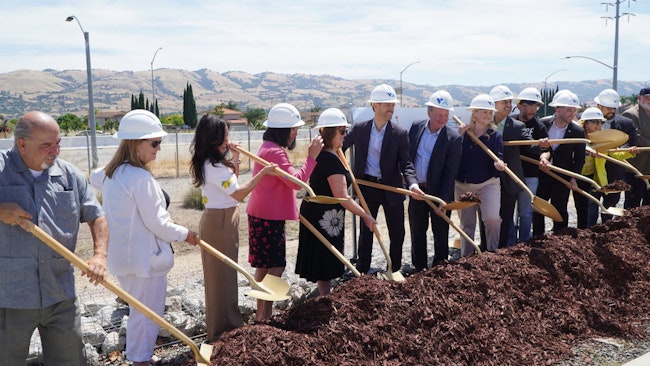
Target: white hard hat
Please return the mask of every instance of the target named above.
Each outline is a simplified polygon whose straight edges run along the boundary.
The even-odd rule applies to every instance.
[[[519,94],[517,98],[517,104],[521,101],[530,101],[538,103],[542,105],[544,104],[541,98],[541,94],[536,88],[532,87],[528,87],[528,88],[523,89]]]
[[[512,92],[507,86],[503,85],[497,85],[490,91],[489,96],[495,101],[510,100],[514,99],[514,96]]]
[[[347,126],[351,125],[347,123],[347,119],[343,112],[337,108],[329,108],[322,112],[318,119],[317,127],[328,127]]]
[[[551,103],[549,103],[549,106],[554,107],[570,107],[581,108],[579,99],[576,94],[568,90],[564,89],[559,91],[555,94]]]
[[[132,140],[147,139],[166,136],[168,134],[163,129],[161,122],[157,116],[148,110],[137,109],[129,112],[122,118],[119,124],[118,132],[113,135],[113,137],[124,140]]]
[[[599,108],[595,107],[590,107],[585,110],[581,115],[580,121],[595,120],[599,120],[604,121],[606,120],[602,112]]]
[[[487,94],[481,94],[472,99],[472,100],[469,107],[468,108],[469,110],[478,109],[485,109],[489,110],[496,111],[495,107],[495,103],[493,99]]]
[[[390,86],[386,84],[381,84],[373,89],[371,93],[370,99],[367,101],[370,103],[398,103],[395,90]]]
[[[434,92],[429,99],[429,101],[425,103],[426,105],[452,111],[454,110],[453,106],[453,99],[451,95],[447,91],[443,90],[439,90]]]
[[[299,111],[293,105],[286,103],[279,103],[272,107],[268,115],[267,120],[262,124],[266,127],[273,128],[289,128],[301,126],[306,123],[302,120],[301,120]]]
[[[612,89],[604,89],[598,96],[593,99],[596,103],[605,107],[612,108],[616,108],[620,107],[620,97],[616,90]]]

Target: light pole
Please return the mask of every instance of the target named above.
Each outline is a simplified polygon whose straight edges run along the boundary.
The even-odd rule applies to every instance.
[[[158,51],[162,50],[162,46],[155,51],[155,52],[151,61],[151,74],[152,92],[152,103],[156,102],[155,101],[155,92],[154,81],[153,64]]]
[[[546,77],[544,79],[544,91],[546,91],[547,87],[547,80],[552,76],[562,71],[566,71],[568,69],[560,69],[553,72]],[[546,117],[547,109],[547,103],[544,103],[544,114]]]
[[[604,66],[613,70],[613,74],[612,89],[616,90],[617,88],[617,68],[615,64],[615,66],[611,66],[601,61],[591,57],[585,56],[566,56],[560,58],[562,59],[581,58],[590,60],[598,63]]]
[[[402,75],[406,69],[407,69],[414,64],[419,63],[420,63],[420,61],[416,61],[409,64],[400,71],[400,107],[402,107],[403,97],[402,79]]]
[[[90,57],[89,40],[89,33],[84,30],[80,22],[76,16],[73,15],[66,18],[67,23],[73,20],[76,20],[84,36],[85,42],[86,61],[87,73],[88,94],[89,112],[89,127],[91,138],[92,160],[92,169],[97,168],[98,160],[96,138],[96,128],[94,104],[93,100],[92,77],[92,73]]]

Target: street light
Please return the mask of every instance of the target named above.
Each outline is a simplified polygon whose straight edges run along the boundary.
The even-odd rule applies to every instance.
[[[84,30],[80,22],[76,16],[73,15],[66,18],[67,23],[73,20],[76,20],[84,36],[85,42],[87,76],[88,92],[89,114],[89,127],[91,138],[92,160],[92,169],[97,168],[98,160],[96,138],[96,131],[95,112],[93,99],[92,80],[92,73],[90,57],[89,40],[89,33]]]
[[[566,69],[560,69],[555,71],[550,74],[545,78],[544,79],[544,91],[546,91],[547,87],[547,80],[552,76],[559,72],[568,70]],[[544,114],[546,117],[547,113],[547,103],[544,103]]]
[[[155,101],[155,92],[154,81],[153,64],[158,51],[162,50],[162,46],[155,51],[155,52],[151,61],[151,74],[152,92],[152,103],[156,102]]]
[[[604,66],[613,70],[613,74],[612,89],[616,90],[617,88],[617,65],[611,66],[601,61],[591,57],[585,56],[565,56],[560,58],[562,59],[581,58],[590,60],[598,63]]]
[[[409,64],[401,70],[400,75],[400,107],[402,107],[403,97],[402,79],[402,75],[406,69],[407,69],[414,64],[419,63],[420,63],[420,61],[416,61]]]

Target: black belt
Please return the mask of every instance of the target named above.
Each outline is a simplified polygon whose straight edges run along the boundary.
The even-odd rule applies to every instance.
[[[364,174],[364,180],[365,180],[376,183],[382,183],[382,179],[377,177],[372,176]]]

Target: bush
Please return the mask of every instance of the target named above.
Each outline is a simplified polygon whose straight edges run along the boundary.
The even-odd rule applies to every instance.
[[[205,208],[204,199],[201,192],[201,189],[196,187],[192,187],[185,195],[183,199],[183,203],[182,208],[190,208],[199,210],[203,210]]]

